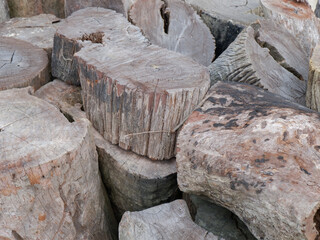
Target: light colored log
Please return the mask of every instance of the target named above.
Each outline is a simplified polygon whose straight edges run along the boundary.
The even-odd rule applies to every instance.
[[[140,240],[161,239],[172,240],[183,239],[212,240],[218,240],[218,238],[211,233],[204,230],[193,222],[187,208],[185,201],[181,200],[176,200],[174,202],[157,206],[140,212],[126,212],[121,221],[119,227],[119,240],[133,240],[131,239]],[[220,238],[219,239],[224,240]]]
[[[307,90],[306,99],[306,106],[316,111],[320,112],[320,45],[317,45],[314,50],[311,58],[309,64],[309,77]]]
[[[117,235],[116,223],[111,209],[104,192],[98,170],[98,159],[90,129],[90,123],[84,120],[71,123],[52,105],[29,94],[27,89],[15,89],[0,92],[0,177],[0,239],[7,239],[100,239],[116,239]]]
[[[5,89],[24,87],[31,86],[35,89],[37,89],[46,83],[50,80],[49,73],[48,59],[47,55],[45,51],[26,42],[12,38],[1,37],[0,42],[0,90],[7,90]]]
[[[299,42],[285,29],[269,20],[265,20],[251,25],[241,32],[235,41],[230,45],[226,51],[209,66],[211,78],[211,86],[218,81],[227,81],[242,82],[254,85],[265,89],[297,103],[305,105],[305,98],[308,75],[308,59],[306,54],[300,46]]]
[[[154,44],[182,54],[190,57],[199,63],[206,66],[210,65],[214,58],[215,46],[214,38],[210,32],[209,28],[204,23],[190,5],[180,0],[157,0],[153,1],[145,0],[136,0],[131,9],[129,14],[129,18],[133,24],[140,27],[145,36]]]
[[[9,14],[8,3],[7,5],[7,0],[0,0],[0,23],[6,21],[10,18]]]
[[[218,204],[234,212],[248,227],[255,237],[268,240],[275,239],[290,240],[294,239],[309,240],[318,238],[320,230],[319,214],[320,210],[320,197],[318,184],[319,174],[320,129],[319,114],[307,108],[276,95],[245,84],[220,82],[210,89],[207,100],[202,107],[196,110],[190,117],[180,132],[177,142],[177,152],[178,186],[184,192],[206,196]]]

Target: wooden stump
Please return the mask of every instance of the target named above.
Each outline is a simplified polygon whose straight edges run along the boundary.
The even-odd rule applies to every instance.
[[[48,59],[47,55],[45,51],[26,42],[12,38],[1,37],[0,42],[0,90],[30,86],[36,89],[48,82],[50,79],[49,74]]]
[[[139,212],[126,212],[121,221],[119,227],[119,240],[140,240],[161,239],[172,240],[183,239],[212,240],[218,240],[218,238],[211,233],[206,231],[194,223],[191,218],[185,201],[181,200],[177,200],[171,203],[165,204]]]
[[[225,52],[210,65],[211,85],[219,81],[227,81],[242,82],[254,85],[266,89],[271,92],[278,94],[292,101],[305,105],[305,98],[308,75],[308,60],[307,56],[294,37],[283,28],[269,20],[253,24],[245,29],[229,47]]]
[[[0,0],[0,23],[6,21],[10,18],[9,13],[7,2],[7,0]]]
[[[320,25],[318,20],[312,10],[310,6],[304,1],[299,2],[291,0],[284,0],[280,1],[276,0],[261,0],[261,3],[265,17],[271,19],[275,22],[285,27],[299,42],[310,58],[313,49],[320,39],[319,31]]]
[[[307,107],[308,107],[319,112],[320,112],[320,45],[317,45],[313,52],[313,54],[310,60],[309,67],[309,77],[307,90],[306,99],[306,103]]]
[[[206,66],[210,65],[214,58],[215,46],[215,41],[208,28],[194,10],[191,6],[180,0],[157,0],[153,1],[145,0],[136,0],[131,9],[129,15],[131,22],[141,28],[142,31],[145,35],[152,43],[170,50],[178,52],[190,57],[199,63]]]
[[[257,20],[262,18],[262,13],[259,0],[249,0],[244,3],[244,1],[224,0],[225,1],[215,0],[186,0],[187,3],[192,5],[201,17],[206,25],[209,27],[211,32],[215,39],[216,47],[216,57],[220,55],[234,40],[237,36],[244,28]]]
[[[139,46],[146,40],[141,33],[140,29],[132,25],[124,18],[122,14],[118,14],[111,10],[99,8],[86,8],[73,13],[73,14],[60,24],[57,32],[54,37],[54,42],[52,60],[52,75],[57,78],[62,80],[70,84],[80,85],[78,72],[78,68],[73,59],[73,55],[85,45],[96,44],[100,43],[103,44],[107,41],[117,42],[119,45],[128,46]]]
[[[175,154],[176,131],[180,124],[193,110],[203,98],[209,88],[209,76],[206,68],[198,64],[191,59],[180,54],[152,45],[140,49],[119,47],[111,42],[104,46],[100,45],[95,45],[81,49],[81,51],[75,54],[77,63],[80,67],[80,77],[85,110],[88,117],[98,131],[104,138],[126,150],[131,150],[136,153],[156,160],[171,159]]]
[[[180,132],[177,143],[178,187],[184,192],[207,196],[220,205],[227,208],[239,216],[258,239],[315,239],[319,238],[320,191],[318,185],[320,174],[319,168],[320,132],[319,114],[298,104],[293,103],[279,96],[259,89],[253,86],[236,83],[224,83],[220,82],[210,89],[207,100],[202,107],[196,110],[190,117]]]
[[[102,183],[98,171],[98,160],[90,129],[90,123],[84,120],[71,123],[52,105],[29,94],[27,89],[15,89],[0,92],[0,141],[1,145],[0,158],[0,201],[1,205],[0,226],[0,239],[115,239],[117,234],[114,216],[103,193]]]

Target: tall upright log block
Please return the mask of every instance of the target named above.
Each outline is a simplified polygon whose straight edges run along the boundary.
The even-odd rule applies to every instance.
[[[320,45],[318,44],[315,48],[312,56],[309,63],[309,77],[307,90],[306,99],[306,103],[307,107],[308,107],[319,112],[320,112]]]
[[[49,81],[50,79],[49,73],[48,58],[47,54],[44,50],[34,46],[27,42],[11,38],[2,37],[0,40],[0,90],[7,90],[5,89],[24,87],[31,86],[35,89],[37,89]]]
[[[301,239],[318,239],[320,235],[320,190],[318,186],[320,159],[319,161],[320,141],[320,114],[276,95],[245,84],[220,82],[211,88],[207,96],[207,101],[191,115],[180,132],[177,142],[177,152],[178,186],[184,192],[206,196],[220,205],[227,208],[236,214],[248,227],[257,239],[280,239],[284,240]]]
[[[305,98],[308,75],[308,59],[307,55],[293,35],[290,34],[286,29],[279,25],[274,23],[270,20],[264,20],[251,25],[242,31],[234,42],[229,46],[227,50],[216,59],[209,67],[210,71],[211,85],[215,84],[218,81],[228,81],[248,83],[268,90],[292,101],[305,105]]]
[[[104,138],[126,150],[131,150],[136,153],[156,160],[171,159],[175,154],[176,129],[179,125],[193,110],[203,98],[209,87],[209,75],[206,68],[198,64],[191,59],[180,54],[152,45],[139,49],[131,47],[124,48],[110,42],[104,46],[100,45],[94,45],[83,48],[76,55],[76,62],[80,67],[80,77],[85,111],[89,119]]]
[[[0,143],[1,147],[0,158],[0,239],[97,239],[117,239],[117,228],[113,213],[104,192],[98,170],[98,160],[93,139],[90,130],[91,124],[86,120],[70,123],[58,109],[52,105],[29,94],[27,89],[15,89],[0,92]]]
[[[8,7],[7,0],[0,0],[0,23],[6,21],[10,18],[9,13]]]

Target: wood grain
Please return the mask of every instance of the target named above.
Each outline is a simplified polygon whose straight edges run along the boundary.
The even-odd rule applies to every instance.
[[[306,99],[306,103],[307,107],[319,112],[320,110],[320,58],[320,45],[317,45],[314,50],[311,58],[309,64],[309,77],[307,90]]]

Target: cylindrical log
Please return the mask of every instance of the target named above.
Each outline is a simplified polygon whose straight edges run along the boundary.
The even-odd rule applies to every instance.
[[[320,144],[320,129],[319,114],[298,104],[293,103],[279,96],[246,84],[220,82],[211,88],[208,94],[206,102],[190,116],[179,135],[177,143],[178,186],[184,192],[207,196],[215,202],[235,213],[258,239],[272,240],[276,239],[287,240],[297,239],[306,240],[318,239],[320,235],[320,191],[318,183],[320,176],[320,162],[319,158]]]
[[[190,57],[199,63],[205,66],[210,65],[214,58],[215,46],[214,38],[210,32],[209,28],[205,25],[201,19],[190,5],[180,0],[156,0],[152,1],[146,0],[136,0],[130,10],[129,17],[132,23],[141,28],[142,31],[147,38],[154,44],[182,54]]]
[[[104,195],[101,181],[98,170],[98,159],[91,133],[89,122],[84,120],[77,122],[70,123],[58,109],[52,105],[29,94],[27,89],[15,89],[0,92],[0,141],[1,145],[0,158],[0,239],[7,239],[88,239],[116,239],[117,235],[116,223],[107,198]]]
[[[11,38],[2,37],[0,41],[0,90],[3,90],[13,88],[17,88],[31,86],[35,89],[37,89],[48,82],[50,79],[47,53],[44,50],[34,46],[27,42]]]
[[[261,4],[265,17],[271,19],[275,22],[285,27],[299,42],[309,57],[311,54],[313,49],[320,40],[320,36],[319,32],[320,28],[320,24],[310,6],[306,1],[284,0],[261,0]]]
[[[285,29],[279,25],[275,24],[270,20],[265,20],[251,25],[241,32],[235,41],[229,46],[227,50],[216,59],[209,67],[210,70],[211,86],[218,81],[230,81],[248,83],[265,89],[269,91],[280,95],[292,101],[305,105],[305,96],[308,77],[308,57],[300,46],[298,41]]]
[[[319,112],[320,112],[320,45],[317,45],[314,50],[311,58],[309,64],[309,77],[307,90],[306,99],[306,103],[307,107],[308,107]]]
[[[6,21],[10,18],[9,14],[8,3],[7,5],[7,0],[0,0],[0,23]]]

